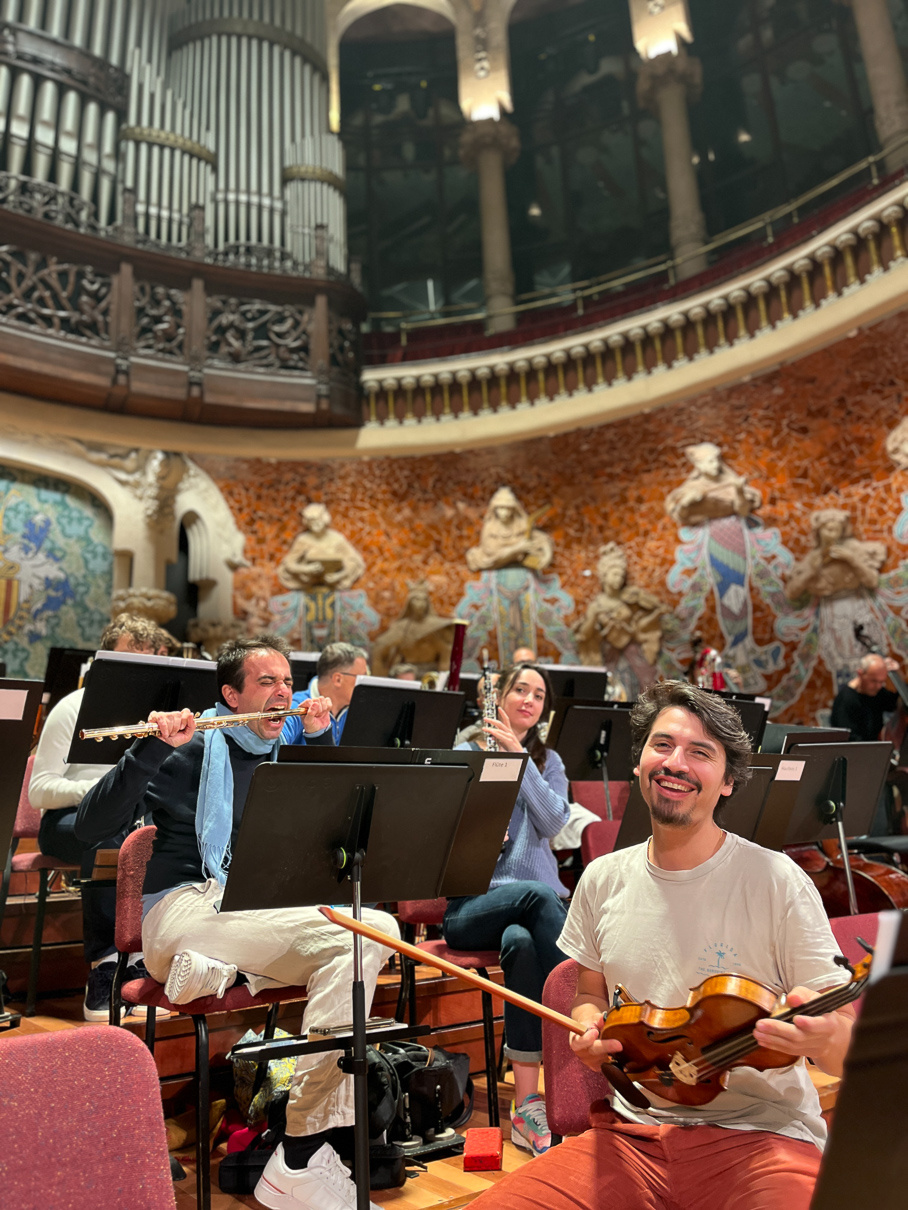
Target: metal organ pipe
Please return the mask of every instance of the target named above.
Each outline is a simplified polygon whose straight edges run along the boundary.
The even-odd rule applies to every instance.
[[[334,271],[346,269],[343,151],[337,138],[327,133],[326,19],[322,0],[0,0],[0,19],[17,22],[56,38],[126,74],[126,94],[118,106],[101,87],[45,78],[25,65],[0,64],[0,138],[5,139],[8,172],[48,181],[93,203],[101,229],[122,215],[122,204],[115,206],[117,189],[135,191],[137,229],[148,238],[176,245],[188,240],[192,207],[203,205],[208,243],[242,257],[244,244],[287,252],[303,266],[313,261],[315,226],[326,226],[328,262]]]

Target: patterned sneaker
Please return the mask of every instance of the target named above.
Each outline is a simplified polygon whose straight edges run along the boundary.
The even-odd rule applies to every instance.
[[[258,1202],[271,1210],[293,1210],[294,1206],[313,1210],[356,1210],[356,1187],[348,1171],[331,1145],[325,1142],[311,1158],[307,1167],[302,1169],[290,1169],[285,1162],[283,1146],[279,1144],[270,1158],[253,1194]],[[376,1204],[369,1202],[371,1210],[379,1210]]]
[[[165,986],[165,994],[172,1003],[183,1004],[204,996],[221,997],[229,986],[235,982],[237,975],[237,967],[205,956],[191,950],[186,950],[174,956]]]
[[[511,1122],[511,1142],[517,1146],[530,1151],[537,1156],[550,1149],[552,1142],[551,1133],[548,1125],[544,1098],[537,1093],[526,1098],[518,1108],[512,1100],[510,1112]]]

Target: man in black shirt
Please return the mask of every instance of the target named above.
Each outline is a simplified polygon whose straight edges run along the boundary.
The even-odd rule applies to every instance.
[[[308,1000],[302,1031],[350,1018],[352,987],[352,934],[326,921],[315,907],[226,913],[219,911],[226,875],[254,769],[263,761],[275,759],[281,742],[331,742],[329,699],[315,696],[302,719],[256,719],[243,726],[198,732],[190,710],[152,715],[160,736],[137,740],[112,769],[82,798],[74,830],[81,841],[93,844],[133,819],[137,808],[152,816],[157,832],[143,887],[143,942],[146,966],[152,977],[164,983],[169,1001],[180,1005],[205,995],[222,995],[242,971],[253,995],[271,985],[307,985]],[[290,1089],[286,1137],[269,1161],[255,1195],[267,1207],[328,1207],[354,1210],[355,1188],[333,1147],[354,1124],[352,1078],[339,1072],[336,1053],[299,1056]],[[272,635],[232,641],[219,652],[217,674],[220,702],[211,714],[226,715],[290,710],[293,688],[286,643]],[[379,971],[389,951],[370,941],[362,949],[368,1011]],[[365,909],[362,916],[378,929],[398,936],[396,921],[385,913]]]
[[[885,688],[889,672],[898,670],[898,665],[894,660],[875,654],[868,654],[862,658],[857,673],[837,694],[832,707],[831,726],[849,729],[851,741],[874,741],[879,739],[884,714],[894,710],[898,702],[898,695],[894,690]]]

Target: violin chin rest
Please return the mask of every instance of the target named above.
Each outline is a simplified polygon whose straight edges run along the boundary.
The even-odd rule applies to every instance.
[[[653,1107],[645,1094],[631,1079],[618,1064],[613,1061],[601,1064],[601,1072],[605,1077],[627,1102],[641,1109],[648,1110]]]

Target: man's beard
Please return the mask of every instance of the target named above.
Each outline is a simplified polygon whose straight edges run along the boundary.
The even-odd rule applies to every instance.
[[[683,777],[674,776],[672,779],[691,786],[694,791],[694,799],[689,806],[663,796],[653,776],[672,776],[661,772],[649,776],[647,786],[649,793],[648,807],[653,821],[667,827],[683,828],[688,826],[692,816],[697,794],[701,788],[698,784]]]

